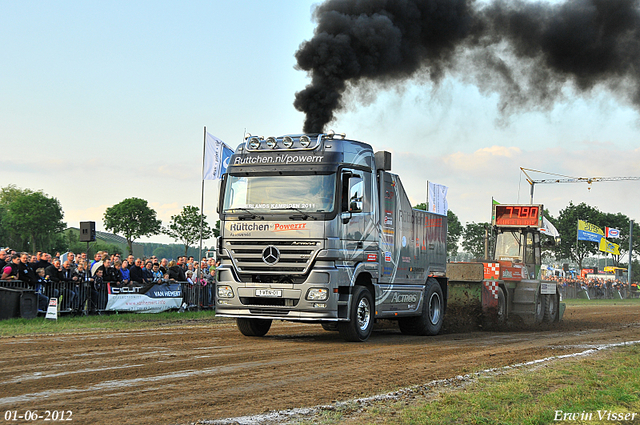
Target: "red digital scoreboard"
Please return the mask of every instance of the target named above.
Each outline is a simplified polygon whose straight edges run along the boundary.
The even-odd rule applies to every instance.
[[[494,205],[493,224],[494,226],[503,227],[542,227],[542,217],[543,205],[512,205],[500,204],[498,205]]]

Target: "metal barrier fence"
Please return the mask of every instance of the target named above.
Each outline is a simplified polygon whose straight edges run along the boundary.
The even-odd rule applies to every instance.
[[[58,298],[58,309],[59,313],[98,314],[106,311],[108,296],[107,281],[98,288],[94,288],[93,282],[86,281],[74,282],[51,282],[44,284],[33,285],[19,280],[0,280],[0,287],[16,289],[28,289],[35,290],[38,295],[38,313],[46,312],[50,298]],[[188,282],[175,282],[181,284],[182,300],[182,310],[196,310],[213,309],[215,305],[215,296],[213,289],[214,284],[209,283],[199,284],[192,284]],[[121,288],[131,286],[112,284],[113,286]]]
[[[629,290],[626,286],[620,289],[607,287],[583,287],[579,284],[570,284],[564,285],[561,283],[558,284],[558,288],[564,299],[576,299],[580,298],[593,300],[594,299],[621,299],[636,298],[640,297],[640,293],[637,291]]]

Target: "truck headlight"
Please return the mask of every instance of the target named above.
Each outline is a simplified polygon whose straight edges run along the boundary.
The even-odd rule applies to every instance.
[[[306,299],[312,301],[324,301],[328,299],[328,290],[325,288],[313,288],[308,290],[308,292],[306,296]]]
[[[217,287],[218,297],[221,298],[233,298],[234,294],[232,288],[229,286],[219,286]]]

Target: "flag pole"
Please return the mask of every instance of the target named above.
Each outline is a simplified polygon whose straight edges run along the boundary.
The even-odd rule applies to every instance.
[[[200,264],[197,271],[197,279],[200,280],[202,273],[201,267],[202,261],[202,241],[203,219],[204,193],[204,187],[205,183],[204,178],[205,156],[206,142],[206,126],[204,126],[203,137],[203,151],[202,162],[203,160],[202,168],[201,191],[201,199],[200,236],[199,253],[198,260]]]
[[[632,278],[632,262],[633,240],[634,220],[630,220],[629,241],[629,258],[627,274],[627,285],[630,291],[631,288]]]

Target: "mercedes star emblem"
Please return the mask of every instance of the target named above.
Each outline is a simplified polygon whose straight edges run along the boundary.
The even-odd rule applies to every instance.
[[[277,247],[270,245],[264,249],[262,253],[262,258],[265,263],[269,265],[273,265],[279,261],[280,257],[280,253]]]

